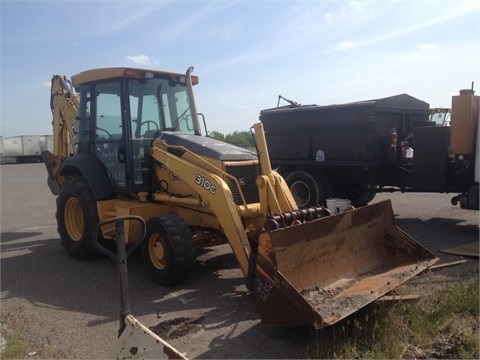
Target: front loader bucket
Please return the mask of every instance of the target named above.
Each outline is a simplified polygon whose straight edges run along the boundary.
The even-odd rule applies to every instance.
[[[312,221],[263,233],[260,237],[254,288],[256,301],[262,321],[267,324],[281,325],[312,324],[316,328],[332,325],[384,295],[438,261],[436,257],[411,237],[396,227],[390,200]]]

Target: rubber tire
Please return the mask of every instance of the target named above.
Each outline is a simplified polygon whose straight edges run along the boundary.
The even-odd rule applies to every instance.
[[[295,170],[288,175],[285,180],[299,208],[306,208],[321,204],[321,203],[325,197],[325,192],[322,183],[318,180],[316,176],[307,171]]]
[[[374,199],[376,195],[376,191],[372,190],[366,190],[364,194],[363,193],[361,199],[357,200],[358,205],[356,206],[365,206]]]
[[[329,177],[323,172],[319,172],[316,177],[322,185],[323,187],[323,199],[322,196],[319,200],[319,204],[323,206],[326,206],[326,199],[332,198],[334,195],[334,189]]]
[[[57,210],[56,214],[57,222],[57,230],[60,236],[62,245],[65,247],[70,256],[81,259],[89,259],[98,256],[98,252],[94,249],[92,238],[92,229],[99,223],[96,202],[90,189],[85,179],[81,176],[77,176],[69,179],[60,190],[59,196],[57,198]]]
[[[348,192],[351,203],[354,207],[360,207],[368,205],[369,202],[373,200],[376,194],[376,190],[358,186],[354,186],[352,185]]]
[[[147,224],[146,236],[142,244],[142,254],[145,266],[152,280],[162,285],[170,285],[179,284],[191,276],[194,267],[195,257],[195,243],[193,238],[193,234],[184,221],[176,215],[170,214],[166,214],[161,216],[150,219]],[[161,248],[155,246],[155,244],[161,246]]]

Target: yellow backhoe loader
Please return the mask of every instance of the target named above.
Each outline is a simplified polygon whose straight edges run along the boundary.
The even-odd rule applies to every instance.
[[[85,258],[93,255],[92,232],[99,224],[117,217],[136,216],[146,221],[146,236],[141,245],[144,262],[153,280],[164,285],[180,283],[190,275],[194,265],[196,248],[228,242],[246,279],[247,286],[253,292],[262,322],[277,325],[312,324],[316,329],[333,324],[382,296],[436,262],[436,257],[395,226],[391,205],[388,201],[334,215],[322,206],[299,209],[284,179],[271,167],[262,124],[252,125],[252,131],[257,149],[256,153],[203,136],[192,91],[198,80],[190,67],[185,74],[132,68],[105,68],[86,71],[73,76],[70,82],[65,76],[54,75],[52,79],[52,102],[54,138],[54,152],[43,154],[48,173],[48,183],[57,200],[58,231],[63,245],[72,257]],[[124,238],[127,247],[142,237],[139,222],[126,221]],[[115,230],[101,225],[98,236],[102,243],[116,238]]]

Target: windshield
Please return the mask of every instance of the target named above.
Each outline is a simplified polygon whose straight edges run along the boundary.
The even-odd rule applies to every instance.
[[[184,84],[180,84],[167,79],[154,78],[149,80],[141,79],[132,79],[128,80],[128,89],[130,105],[130,116],[132,123],[132,133],[133,137],[152,137],[159,130],[165,130],[180,131],[194,134],[194,125],[188,97],[187,86]]]
[[[451,115],[450,109],[432,109],[430,115],[430,121],[435,123],[437,125],[446,126],[450,126],[450,113]]]

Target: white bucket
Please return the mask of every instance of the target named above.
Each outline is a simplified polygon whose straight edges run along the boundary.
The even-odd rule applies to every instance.
[[[341,200],[340,199],[332,198],[328,199],[326,199],[326,201],[327,209],[333,214],[334,214],[338,213],[336,203],[337,200]]]
[[[413,148],[409,147],[406,150],[406,156],[404,156],[408,159],[412,159],[414,156],[414,152]]]
[[[349,199],[331,198],[326,200],[327,209],[333,214],[336,214],[344,212],[351,204],[351,202]]]
[[[331,198],[329,199],[327,199],[327,209],[333,214],[338,214],[338,210],[337,203],[338,200],[342,200],[343,199]]]
[[[336,204],[337,209],[338,213],[341,213],[345,211],[347,207],[348,207],[351,205],[351,201],[348,199],[337,199]]]

